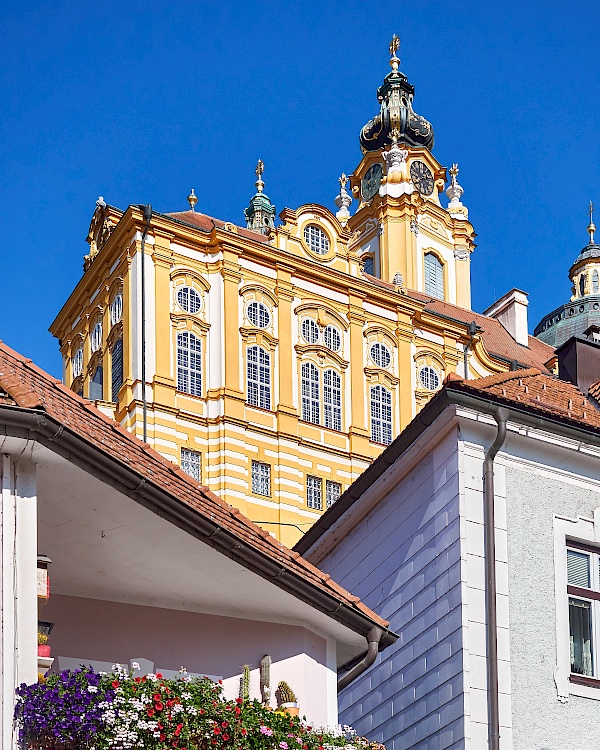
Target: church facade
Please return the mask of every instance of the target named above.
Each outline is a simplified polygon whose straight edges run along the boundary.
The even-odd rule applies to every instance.
[[[121,211],[99,199],[90,227],[84,274],[52,325],[63,355],[65,383],[80,395],[93,400],[120,423],[287,544],[293,544],[383,450],[432,397],[450,372],[472,378],[502,372],[519,365],[543,368],[553,353],[549,346],[527,336],[518,340],[494,317],[478,315],[470,310],[470,266],[475,234],[464,205],[456,164],[448,174],[433,154],[433,127],[413,110],[414,88],[399,69],[396,38],[390,46],[391,69],[377,93],[380,111],[359,133],[363,157],[351,176],[341,175],[335,213],[316,203],[282,211],[275,228],[275,208],[264,191],[262,161],[257,166],[256,192],[245,212],[246,227],[209,217],[195,210],[197,199],[192,190],[189,210],[165,214],[135,205]]]

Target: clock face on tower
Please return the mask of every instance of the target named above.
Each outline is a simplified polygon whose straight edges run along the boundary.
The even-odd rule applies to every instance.
[[[381,164],[375,163],[367,171],[361,182],[361,195],[364,200],[370,200],[377,192],[381,183],[382,175],[382,168]]]
[[[410,171],[411,180],[418,191],[423,195],[427,196],[432,194],[434,186],[433,174],[425,164],[419,160],[411,162]]]

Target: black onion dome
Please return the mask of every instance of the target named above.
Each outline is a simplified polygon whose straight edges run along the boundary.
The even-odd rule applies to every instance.
[[[392,132],[395,131],[398,143],[414,147],[424,147],[431,151],[434,144],[434,133],[432,125],[424,118],[413,111],[412,104],[414,93],[414,88],[408,81],[406,76],[397,69],[399,61],[394,55],[390,62],[393,69],[385,78],[383,83],[377,92],[378,99],[381,104],[380,112],[362,128],[360,135],[360,145],[363,152],[378,150],[392,142]]]

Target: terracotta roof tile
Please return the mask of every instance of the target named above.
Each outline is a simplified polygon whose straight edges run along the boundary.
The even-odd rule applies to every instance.
[[[178,467],[138,439],[92,405],[0,341],[0,419],[3,408],[14,408],[13,404],[27,409],[43,407],[45,413],[67,427],[98,450],[135,470],[143,481],[149,482],[167,491],[176,499],[237,537],[241,542],[302,579],[317,590],[335,597],[340,603],[355,609],[381,627],[387,628],[388,623],[317,568],[273,538],[270,534],[249,520],[237,509],[230,506],[205,487],[196,482]]]
[[[542,371],[547,372],[546,364],[554,355],[554,349],[533,336],[529,336],[529,345],[525,346],[518,344],[498,320],[437,299],[413,290],[406,290],[407,297],[425,303],[425,309],[435,314],[465,323],[475,321],[478,327],[482,329],[480,333],[485,348],[490,355],[510,361],[516,360],[520,365],[536,367]],[[388,289],[395,289],[395,285],[368,274],[362,274],[370,281]]]
[[[588,395],[592,397],[596,402],[600,402],[600,380],[589,387],[588,391]]]
[[[226,222],[195,211],[188,210],[188,211],[168,213],[164,215],[198,227],[204,231],[210,232],[214,227],[220,228],[224,228],[226,224],[233,224],[230,222]],[[263,234],[236,225],[233,225],[237,234],[266,244],[270,240]]]

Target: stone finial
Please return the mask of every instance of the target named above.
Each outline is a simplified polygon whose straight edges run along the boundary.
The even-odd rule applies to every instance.
[[[262,175],[264,171],[264,162],[259,158],[257,164],[255,171],[256,176],[257,174],[257,181],[254,183],[258,193],[262,193],[264,188],[264,183],[262,180]]]
[[[589,224],[587,230],[590,236],[590,244],[594,244],[594,234],[596,230],[596,227],[593,222],[593,213],[594,207],[592,201],[590,200],[588,211],[589,213]]]
[[[348,182],[348,177],[343,173],[338,179],[340,186],[340,192],[334,200],[335,204],[339,209],[336,216],[342,225],[345,226],[350,216],[349,207],[352,201],[352,198],[346,190],[346,186]]]
[[[96,202],[96,207],[101,209],[105,208],[107,204],[102,196],[99,196]]]
[[[457,176],[459,172],[458,164],[454,162],[449,171],[451,179],[450,184],[446,191],[446,194],[449,199],[448,212],[455,218],[468,218],[468,212],[466,208],[461,202],[461,198],[465,190],[459,184],[457,180]]]
[[[194,212],[195,210],[195,206],[198,200],[198,199],[194,192],[194,190],[192,187],[190,194],[187,199],[190,206],[191,211]]]
[[[393,284],[398,287],[403,287],[403,275],[398,272],[394,275],[393,280]]]

